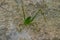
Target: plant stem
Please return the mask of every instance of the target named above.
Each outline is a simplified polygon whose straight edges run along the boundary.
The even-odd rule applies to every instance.
[[[42,9],[41,10],[41,14],[43,15],[45,22],[47,22],[46,19],[46,17]]]
[[[33,21],[38,14],[41,10],[42,9],[39,9],[32,18],[31,22],[32,21]]]
[[[21,0],[22,6],[21,4],[22,8],[24,19],[25,21],[25,16],[24,5],[23,0]]]

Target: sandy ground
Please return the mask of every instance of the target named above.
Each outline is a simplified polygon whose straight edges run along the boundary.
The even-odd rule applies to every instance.
[[[42,1],[43,0],[23,0],[24,2],[25,13],[26,17],[31,16],[35,15],[34,14],[33,10],[34,11],[35,11],[41,7],[42,8],[44,8],[46,18],[47,22],[46,23],[42,15],[39,13],[35,19],[31,24],[26,26],[26,25],[23,24],[23,16],[22,9],[21,4],[22,6],[21,1],[22,0],[15,0],[17,1],[13,0],[0,0],[0,40],[60,40],[60,1],[58,0],[45,0],[45,4],[46,3],[48,7],[46,8],[45,9]],[[19,25],[20,23],[20,27]]]

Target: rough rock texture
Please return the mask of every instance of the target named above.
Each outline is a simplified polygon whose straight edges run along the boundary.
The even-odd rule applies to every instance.
[[[24,18],[22,11],[22,9],[21,4],[22,6],[21,0],[0,0],[0,40],[60,40],[60,0],[44,0],[45,1],[44,3],[43,0],[28,0],[23,0],[24,4],[25,11],[26,15],[25,13],[26,17],[31,16],[33,16],[35,11],[40,8],[44,9],[43,12],[44,10],[45,14],[47,22],[46,23],[42,15],[39,13],[35,19],[31,24],[26,26],[26,25],[23,24],[23,16]],[[47,4],[47,7],[44,6],[45,3]],[[20,27],[19,25],[20,23]]]

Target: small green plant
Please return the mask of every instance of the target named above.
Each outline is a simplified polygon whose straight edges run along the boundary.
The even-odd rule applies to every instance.
[[[33,17],[31,16],[28,17],[24,19],[24,24],[27,25],[31,23],[36,17],[40,11],[40,8]]]
[[[25,19],[25,14],[24,5],[23,0],[21,0],[22,4],[22,8],[24,19],[24,21],[23,21],[25,25],[28,25],[29,24],[35,19],[39,12],[43,15],[45,22],[46,20],[46,18],[42,9],[40,7],[37,12],[36,11],[34,16],[32,16],[34,17],[30,16],[26,18]]]
[[[26,19],[25,14],[24,4],[23,0],[21,0],[21,4],[23,16],[24,20],[23,21],[25,25],[27,25],[31,23],[33,20],[34,22],[34,20],[38,14],[39,12],[43,15],[45,22],[46,20],[46,18],[42,9],[43,8],[39,8],[36,13],[35,11],[35,15],[32,17],[33,16],[28,16]],[[15,0],[17,4],[19,3]]]
[[[35,13],[34,11],[35,15],[26,17],[25,14],[24,4],[23,0],[21,0],[21,4],[23,16],[23,23],[25,24],[21,24],[23,25],[27,25],[31,24],[39,13],[42,15],[43,15],[45,22],[46,20],[45,14],[42,9],[43,8],[38,8],[36,12]],[[21,30],[26,26],[24,26],[20,28],[20,26],[21,26],[19,23],[19,29],[18,29],[21,33]],[[33,25],[33,24],[32,23],[32,25]]]
[[[23,0],[21,0],[22,4],[22,8],[24,19],[24,24],[27,25],[29,24],[34,20],[37,15],[39,11],[32,17],[33,16],[30,16],[26,18],[25,19],[25,14],[24,5]]]

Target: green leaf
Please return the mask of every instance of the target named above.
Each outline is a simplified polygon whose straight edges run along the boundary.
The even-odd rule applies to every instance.
[[[35,14],[33,17],[30,16],[24,19],[24,24],[26,25],[31,23],[36,17],[40,11],[40,8]]]
[[[25,26],[26,25],[31,23],[31,16],[27,17],[24,21]]]

